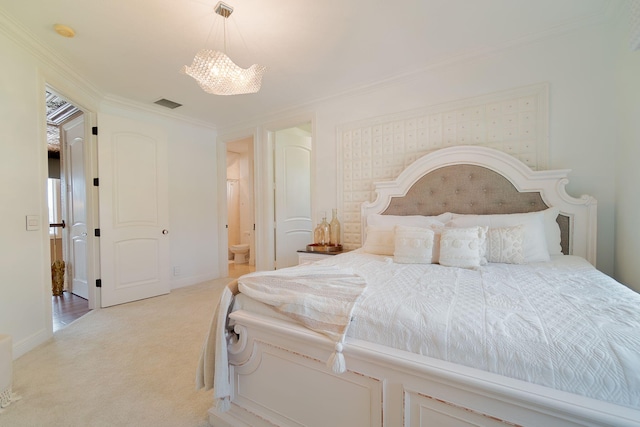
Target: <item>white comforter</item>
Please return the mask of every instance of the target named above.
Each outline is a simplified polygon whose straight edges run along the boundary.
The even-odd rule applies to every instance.
[[[474,270],[431,265],[395,264],[390,257],[371,255],[356,251],[320,261],[321,264],[351,268],[366,279],[367,286],[354,310],[347,336],[374,342],[566,391],[640,409],[640,295],[602,274],[581,258],[569,256],[557,256],[549,263],[522,265],[493,264]],[[255,306],[240,295],[234,309]]]

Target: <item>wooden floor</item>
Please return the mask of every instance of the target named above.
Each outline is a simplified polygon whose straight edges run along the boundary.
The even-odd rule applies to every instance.
[[[65,291],[61,296],[52,296],[53,333],[63,328],[73,321],[79,318],[90,311],[87,300]]]

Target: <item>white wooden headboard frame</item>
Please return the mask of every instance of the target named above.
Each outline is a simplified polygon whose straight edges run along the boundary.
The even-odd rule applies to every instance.
[[[596,262],[597,219],[597,201],[586,194],[577,199],[567,194],[565,187],[568,182],[569,169],[535,171],[511,155],[491,148],[476,146],[456,146],[432,152],[418,159],[410,165],[393,181],[374,183],[377,198],[372,202],[364,202],[361,208],[362,241],[366,240],[366,217],[372,213],[382,214],[389,206],[393,198],[406,196],[410,188],[420,179],[431,172],[447,166],[460,165],[475,165],[494,171],[508,180],[520,193],[538,193],[547,206],[557,207],[562,215],[568,217],[568,253],[580,256],[588,260],[594,266]],[[420,202],[428,202],[429,198],[423,195]]]

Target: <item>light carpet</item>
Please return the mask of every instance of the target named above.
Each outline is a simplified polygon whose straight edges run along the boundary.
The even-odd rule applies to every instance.
[[[64,427],[87,426],[196,427],[207,426],[207,411],[213,404],[212,391],[196,391],[195,376],[200,351],[221,291],[231,279],[220,279],[175,290],[171,294],[93,311],[54,334],[54,338],[14,361],[14,375],[13,390],[23,398],[10,405],[0,416],[0,426],[23,427],[59,426]]]

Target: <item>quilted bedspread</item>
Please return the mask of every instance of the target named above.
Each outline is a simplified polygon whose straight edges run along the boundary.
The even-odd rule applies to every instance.
[[[322,260],[318,263],[352,269],[367,280],[367,286],[354,310],[348,336],[472,367],[537,384],[631,407],[640,408],[640,295],[595,269],[583,259],[571,256],[554,256],[552,262],[522,265],[492,264],[476,269],[463,269],[434,265],[393,263],[392,258],[367,254],[356,251]]]

